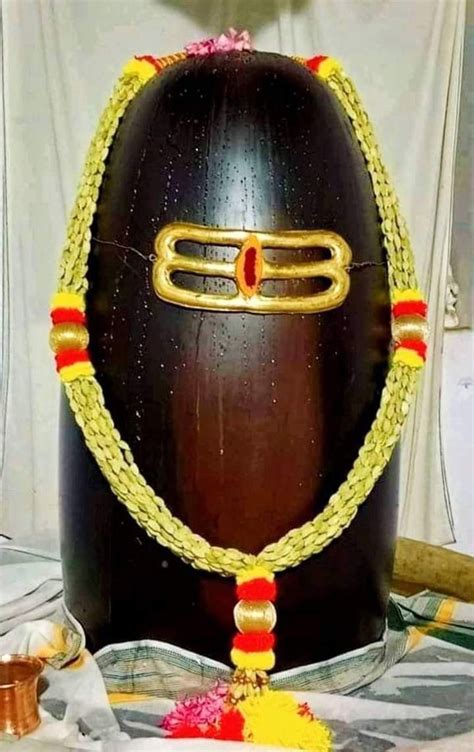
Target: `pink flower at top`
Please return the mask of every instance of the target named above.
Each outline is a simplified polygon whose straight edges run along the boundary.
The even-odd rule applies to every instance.
[[[185,51],[188,56],[205,56],[213,54],[217,52],[242,51],[252,51],[253,47],[249,33],[246,29],[239,32],[235,29],[231,27],[228,31],[217,37],[205,39],[201,41],[188,44],[185,48]]]
[[[216,46],[215,39],[211,38],[206,39],[198,42],[193,42],[185,46],[185,51],[188,56],[205,56],[210,55],[216,52]]]
[[[218,681],[213,689],[203,695],[187,698],[184,700],[176,703],[175,708],[163,718],[162,726],[165,730],[170,732],[178,727],[183,725],[195,727],[206,727],[215,724],[221,715],[228,690],[228,686],[223,681]]]

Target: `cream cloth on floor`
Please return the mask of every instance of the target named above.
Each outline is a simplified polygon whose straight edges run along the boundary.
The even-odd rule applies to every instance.
[[[24,606],[50,582],[60,588],[59,563],[0,545],[0,612],[11,614],[14,609],[20,624],[0,638],[0,653],[19,652],[41,656],[46,662],[44,676],[48,686],[41,694],[42,725],[31,736],[15,745],[15,750],[37,752],[84,749],[105,752],[167,752],[244,752],[257,752],[255,745],[210,741],[175,741],[163,739],[160,721],[173,706],[173,699],[208,689],[218,679],[228,679],[230,669],[223,664],[168,644],[145,640],[106,646],[93,657],[85,647],[84,633],[78,623],[61,604],[60,596],[44,602],[55,609],[51,619],[28,620],[32,610]],[[393,749],[470,751],[474,741],[472,708],[474,704],[474,606],[427,593],[409,598],[398,597],[390,605],[388,629],[382,641],[324,662],[274,674],[274,685],[295,693],[334,729],[336,747],[349,752],[383,752]],[[3,752],[14,752],[10,744],[0,743]]]
[[[151,750],[174,752],[245,752],[270,751],[278,748],[235,743],[207,741],[176,741],[164,739],[160,724],[163,717],[173,706],[173,701],[161,694],[162,688],[181,672],[181,688],[186,670],[196,677],[193,664],[200,668],[201,688],[209,684],[205,673],[221,664],[151,640],[106,647],[94,657],[85,649],[80,627],[64,613],[62,624],[44,620],[25,623],[0,639],[0,652],[20,650],[46,658],[47,689],[41,694],[42,724],[32,735],[14,747],[19,750],[99,750],[103,752],[144,752]],[[391,631],[398,632],[406,647],[404,656],[368,685],[364,685],[363,673],[359,672],[358,688],[349,695],[303,691],[295,693],[299,700],[308,703],[315,714],[331,725],[335,738],[335,747],[350,752],[379,752],[387,750],[467,750],[474,740],[472,711],[474,666],[474,653],[462,646],[474,642],[474,607],[431,595],[400,599],[398,610],[399,623],[394,622]],[[372,646],[307,668],[305,679],[309,687],[319,677],[322,687],[324,677],[332,681],[340,670],[341,675]],[[150,649],[168,658],[167,666],[150,661]],[[291,687],[292,672],[280,672],[278,684]],[[440,639],[429,636],[429,632],[444,637]],[[13,748],[4,744],[6,752]]]

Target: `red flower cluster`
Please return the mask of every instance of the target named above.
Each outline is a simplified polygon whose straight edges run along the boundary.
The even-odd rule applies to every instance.
[[[194,726],[183,723],[175,728],[169,733],[168,738],[200,738],[215,739],[233,741],[244,741],[243,731],[244,725],[244,719],[240,712],[234,709],[223,712],[217,723],[204,729],[198,726]]]

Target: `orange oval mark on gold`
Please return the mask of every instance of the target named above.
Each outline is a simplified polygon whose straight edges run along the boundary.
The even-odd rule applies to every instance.
[[[236,260],[236,279],[240,291],[245,297],[249,298],[257,293],[262,278],[263,270],[263,256],[261,243],[255,235],[249,235],[247,239],[242,246]]]

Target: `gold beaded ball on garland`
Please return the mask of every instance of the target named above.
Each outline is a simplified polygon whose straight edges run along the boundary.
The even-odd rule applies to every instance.
[[[49,340],[50,346],[54,353],[58,353],[67,350],[84,350],[88,347],[89,341],[89,334],[87,328],[81,324],[70,322],[56,324],[51,330]]]

